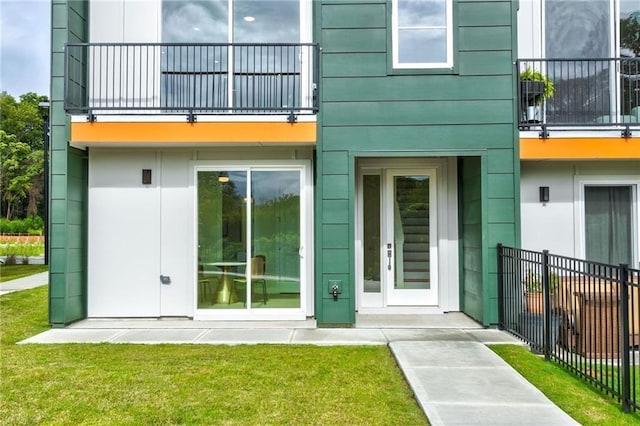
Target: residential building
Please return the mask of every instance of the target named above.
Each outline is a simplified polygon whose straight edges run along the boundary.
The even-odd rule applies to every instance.
[[[533,0],[519,3],[518,26],[519,72],[537,70],[553,84],[552,96],[545,98],[529,91],[525,85],[521,86],[519,124],[520,130],[522,247],[534,250],[547,249],[556,254],[614,264],[624,263],[636,268],[640,265],[640,228],[638,220],[640,205],[640,2],[633,0],[556,1],[548,0]]]
[[[315,318],[319,326],[354,325],[358,314],[464,312],[485,325],[497,323],[496,243],[519,244],[519,182],[517,77],[514,72],[516,1],[411,0],[205,0],[71,1],[53,0],[52,59],[50,322],[59,327],[83,318],[137,318],[182,317],[200,320],[294,320]]]

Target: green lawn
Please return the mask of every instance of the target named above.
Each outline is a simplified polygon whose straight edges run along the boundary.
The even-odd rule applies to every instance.
[[[640,425],[640,414],[626,414],[622,412],[621,405],[613,398],[598,391],[590,384],[581,380],[553,362],[547,362],[541,357],[532,353],[522,346],[508,345],[497,345],[489,347],[512,366],[531,383],[539,389],[551,400],[578,422],[584,425]]]
[[[48,328],[46,319],[47,289],[43,287],[4,295],[0,298],[1,370],[0,418],[7,424],[222,424],[411,425],[428,424],[388,349],[384,347],[330,347],[259,345],[255,346],[81,344],[39,345],[14,345],[18,341]]]
[[[38,273],[48,271],[48,265],[0,265],[0,282],[3,282],[18,278],[20,278]]]

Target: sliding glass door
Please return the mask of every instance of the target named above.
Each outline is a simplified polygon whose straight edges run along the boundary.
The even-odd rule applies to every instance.
[[[209,310],[230,309],[239,310],[298,309],[302,307],[302,255],[303,242],[302,201],[303,189],[302,168],[285,168],[271,169],[247,167],[243,168],[200,169],[196,171],[197,187],[197,308]]]
[[[585,186],[584,190],[585,220],[585,259],[615,265],[622,263],[635,266],[633,253],[634,245],[633,237],[634,233],[633,220],[633,187],[629,185],[619,186]]]

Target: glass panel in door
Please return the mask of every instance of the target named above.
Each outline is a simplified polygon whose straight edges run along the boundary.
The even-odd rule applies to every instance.
[[[401,174],[391,173],[388,178],[387,217],[387,286],[388,292],[387,301],[389,305],[421,305],[437,303],[436,281],[437,275],[435,270],[437,251],[437,239],[435,233],[435,174]]]
[[[233,281],[243,274],[246,265],[247,219],[246,201],[247,197],[247,171],[198,171],[198,272],[197,305],[200,309],[217,309],[234,307],[239,300]]]
[[[364,175],[362,180],[363,184],[362,197],[362,216],[363,230],[362,234],[363,248],[363,289],[364,293],[381,293],[381,249],[380,245],[381,225],[380,205],[381,201],[381,175]]]
[[[252,252],[251,263],[253,270],[248,277],[252,289],[246,296],[250,298],[252,308],[300,308],[301,304],[300,279],[301,275],[300,264],[301,235],[300,210],[301,191],[300,172],[296,171],[254,171],[251,178],[252,198],[252,229],[251,248]]]

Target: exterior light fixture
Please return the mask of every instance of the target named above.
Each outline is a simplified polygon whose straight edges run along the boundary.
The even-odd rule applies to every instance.
[[[142,169],[142,184],[146,185],[150,185],[152,182],[152,170],[150,169]]]
[[[549,202],[550,198],[549,187],[547,186],[542,186],[540,187],[539,188],[539,200],[541,203],[545,203]]]

